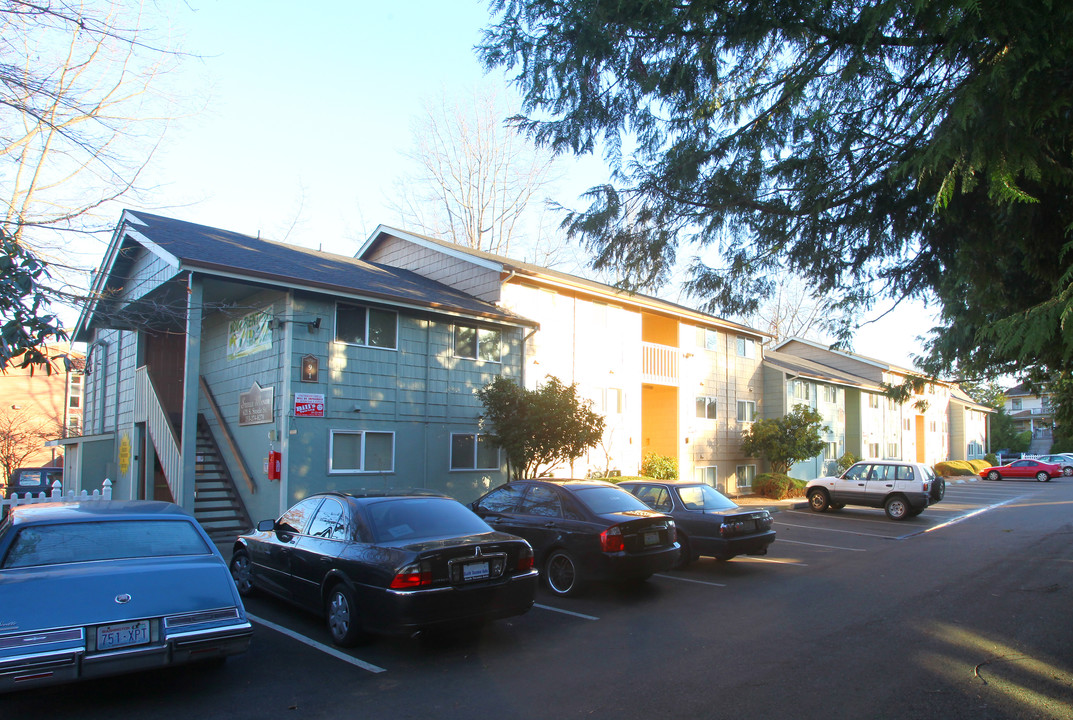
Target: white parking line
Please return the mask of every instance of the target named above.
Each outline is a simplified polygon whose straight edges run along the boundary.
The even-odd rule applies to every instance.
[[[661,574],[655,574],[654,577],[664,578],[697,584],[719,587],[726,587],[726,584],[712,582],[692,579],[684,577]]]
[[[792,565],[804,567],[808,567],[808,564],[793,561],[762,557],[738,557],[735,562],[764,562],[771,563]]]
[[[595,621],[600,619],[597,617],[593,616],[541,604],[534,603],[533,607],[577,617],[583,619]]]
[[[835,546],[797,541],[789,540],[780,537],[777,542],[784,543],[798,544],[815,547],[862,552],[866,552],[866,549]]]
[[[919,535],[956,524],[980,514],[988,511],[1023,499],[1030,495],[1021,495],[979,509],[973,512],[960,516],[954,518],[946,522],[934,526],[898,537],[899,540]]]
[[[889,526],[891,521],[888,519],[874,519],[870,517],[864,517],[853,514],[842,514],[837,512],[835,513],[825,513],[824,516],[838,522],[846,522],[850,521],[857,522],[867,522],[886,525]],[[812,516],[818,515],[811,511],[803,511],[791,510],[790,513]]]
[[[384,668],[365,662],[336,649],[325,645],[277,624],[247,613],[247,618],[258,624],[280,633],[336,658],[373,673],[387,672]]]
[[[889,536],[850,530],[844,530],[832,528],[819,527],[804,525],[798,525],[776,521],[776,524],[782,525],[787,527],[791,527],[837,533],[852,534],[861,536],[882,538],[885,539],[897,539],[897,536]],[[780,536],[779,541],[784,541]]]

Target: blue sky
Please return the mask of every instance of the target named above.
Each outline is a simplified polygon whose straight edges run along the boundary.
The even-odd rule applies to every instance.
[[[411,146],[411,128],[424,100],[444,94],[461,96],[480,84],[504,88],[503,74],[485,75],[472,49],[489,17],[485,0],[410,0],[400,3],[344,2],[301,5],[270,0],[255,3],[193,0],[168,6],[172,32],[193,56],[167,79],[182,114],[172,124],[145,177],[155,188],[151,210],[178,218],[349,255],[378,223],[398,223],[385,201],[394,181],[401,173],[404,160],[400,153]],[[854,346],[859,353],[906,365],[919,347],[915,339],[924,311],[918,307],[897,310],[892,317],[862,330]],[[591,158],[584,161],[566,160],[564,177],[553,190],[554,199],[576,207],[578,193],[604,179],[602,162]]]

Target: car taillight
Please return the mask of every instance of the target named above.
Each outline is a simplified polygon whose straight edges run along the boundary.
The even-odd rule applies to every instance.
[[[432,579],[431,564],[426,561],[409,564],[398,571],[392,580],[389,586],[392,589],[410,589],[431,585]]]
[[[620,552],[624,550],[624,541],[621,530],[618,526],[613,526],[603,531],[600,536],[601,548],[603,552]]]
[[[522,549],[519,554],[516,570],[519,572],[527,572],[533,569],[534,565],[534,554],[530,546],[526,545]]]

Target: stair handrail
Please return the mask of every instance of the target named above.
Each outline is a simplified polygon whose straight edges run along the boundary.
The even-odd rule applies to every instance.
[[[230,451],[237,462],[243,477],[251,493],[256,495],[257,487],[246,465],[244,457],[240,452],[210,388],[204,376],[199,376],[199,383],[224,437]]]
[[[181,448],[179,439],[160,401],[154,384],[145,365],[136,369],[135,418],[136,422],[145,422],[173,498],[181,498],[184,479]]]

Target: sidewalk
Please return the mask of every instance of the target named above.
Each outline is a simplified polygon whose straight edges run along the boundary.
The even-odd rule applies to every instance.
[[[783,510],[799,509],[808,507],[808,500],[804,497],[798,497],[779,500],[775,500],[755,495],[746,495],[744,496],[730,497],[731,500],[746,509],[766,509],[773,513]]]

